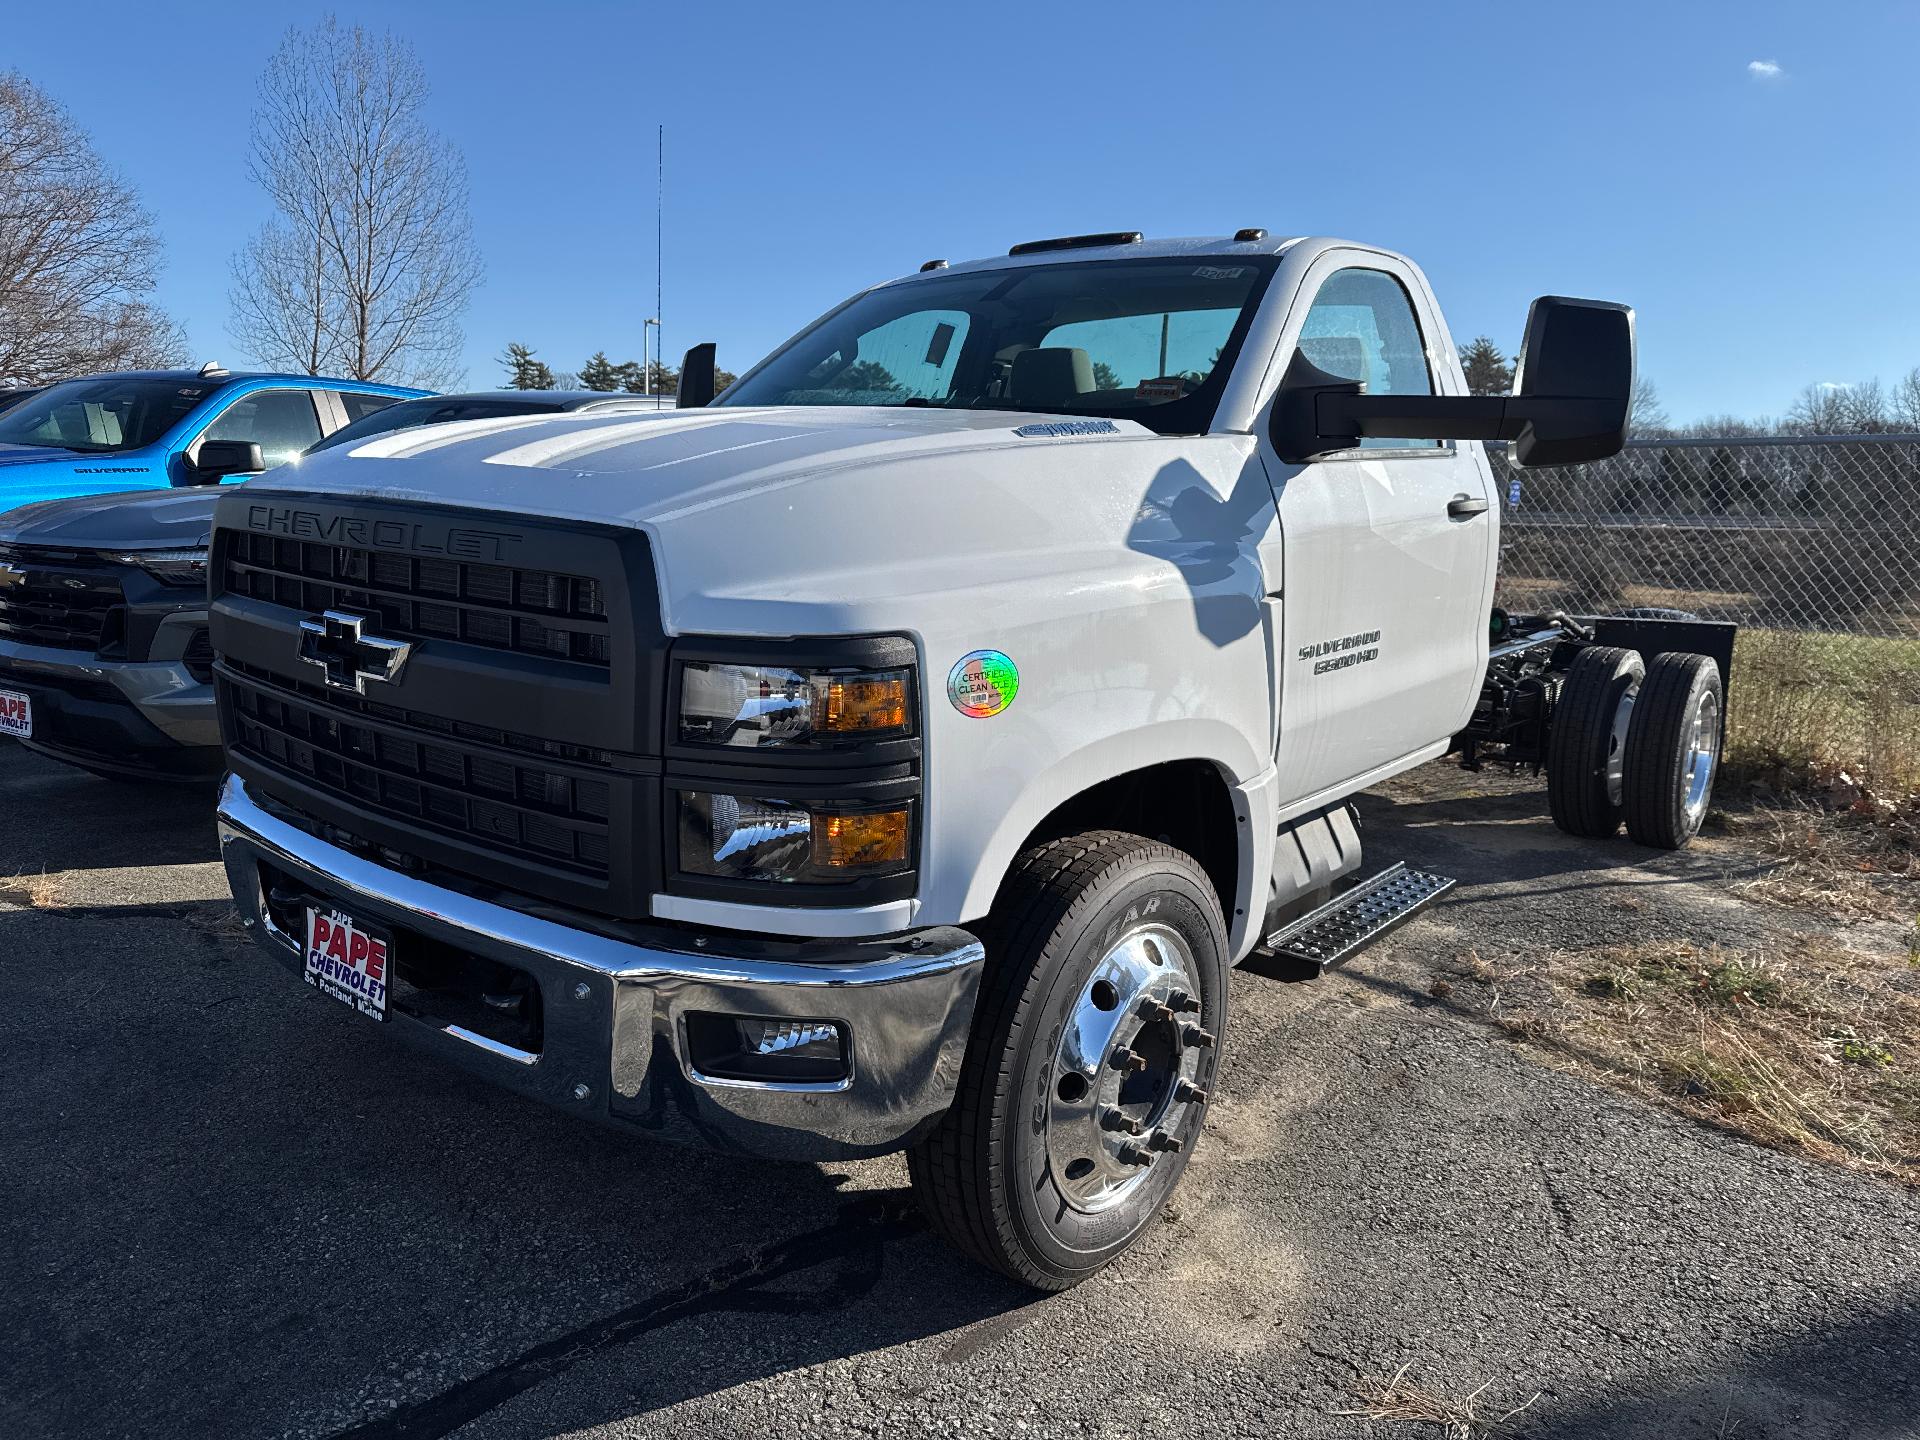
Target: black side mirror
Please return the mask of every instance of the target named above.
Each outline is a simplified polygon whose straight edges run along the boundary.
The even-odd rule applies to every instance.
[[[258,473],[266,469],[260,444],[253,442],[210,439],[201,442],[193,461],[195,483],[214,483],[229,475]]]
[[[685,352],[679,378],[677,400],[677,408],[701,408],[710,404],[716,393],[716,345],[710,341],[697,345]]]
[[[1621,304],[1549,296],[1537,299],[1529,310],[1513,396],[1365,395],[1358,383],[1327,374],[1296,351],[1271,409],[1270,438],[1280,459],[1297,465],[1357,445],[1361,437],[1513,441],[1512,462],[1522,468],[1585,463],[1617,454],[1625,442],[1635,362],[1632,310]]]

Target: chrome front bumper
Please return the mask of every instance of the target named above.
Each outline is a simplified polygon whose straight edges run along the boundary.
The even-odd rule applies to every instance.
[[[243,921],[261,945],[297,975],[302,972],[302,943],[275,924],[267,908],[263,866],[301,890],[405,936],[409,931],[530,974],[542,993],[543,1031],[540,1053],[524,1051],[464,1028],[390,1009],[389,1027],[409,1041],[505,1087],[593,1119],[675,1140],[777,1159],[816,1160],[855,1158],[904,1148],[946,1110],[956,1088],[984,958],[982,945],[962,929],[940,928],[878,942],[845,942],[826,952],[809,946],[805,959],[765,959],[737,953],[753,947],[725,934],[649,928],[645,943],[572,928],[401,874],[319,839],[263,808],[231,774],[223,784],[218,812],[221,853]],[[851,1076],[835,1082],[776,1084],[704,1077],[690,1061],[685,1016],[690,1012],[837,1020],[850,1036]]]

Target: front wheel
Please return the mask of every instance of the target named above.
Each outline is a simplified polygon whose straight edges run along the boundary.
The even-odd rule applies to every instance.
[[[914,1189],[934,1228],[961,1251],[1037,1289],[1062,1290],[1090,1276],[1124,1251],[1149,1226],[1175,1188],[1196,1142],[1218,1064],[1228,976],[1227,939],[1218,898],[1194,859],[1166,845],[1118,832],[1092,832],[1039,845],[1021,856],[987,932],[988,962],[955,1103],[933,1133],[908,1153]]]

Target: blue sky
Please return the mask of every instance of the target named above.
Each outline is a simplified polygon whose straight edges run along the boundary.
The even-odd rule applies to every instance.
[[[1037,236],[1126,227],[1161,235],[1224,233],[1243,225],[1350,236],[1407,251],[1427,269],[1461,343],[1483,330],[1511,350],[1531,296],[1551,291],[1623,299],[1639,310],[1642,364],[1677,421],[1711,413],[1779,414],[1804,384],[1900,375],[1920,362],[1920,123],[1913,92],[1920,6],[1905,4],[1434,4],[1146,4],[966,6],[741,3],[704,7],[420,2],[339,4],[340,18],[393,29],[413,42],[434,85],[430,119],[466,153],[486,278],[467,317],[469,385],[498,384],[494,354],[518,338],[559,369],[575,369],[595,349],[636,357],[654,283],[654,125],[667,124],[666,350],[711,338],[736,371],[850,291],[938,256],[965,259]],[[156,214],[168,251],[159,299],[185,323],[196,354],[244,361],[226,332],[229,257],[267,213],[244,168],[254,80],[286,27],[322,12],[283,4],[87,2],[84,26],[69,7],[14,4],[0,33],[0,66],[16,66],[66,104]]]

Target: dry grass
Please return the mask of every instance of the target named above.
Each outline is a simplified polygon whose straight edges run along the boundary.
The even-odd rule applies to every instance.
[[[1425,1424],[1439,1428],[1448,1440],[1472,1440],[1491,1435],[1538,1400],[1541,1392],[1536,1392],[1528,1400],[1497,1415],[1481,1414],[1482,1397],[1492,1382],[1486,1382],[1458,1400],[1429,1390],[1405,1378],[1410,1365],[1403,1365],[1391,1378],[1364,1377],[1354,1389],[1364,1408],[1334,1412],[1339,1416]]]
[[[1511,1034],[1546,1047],[1573,1065],[1752,1139],[1847,1167],[1920,1186],[1920,956],[1870,955],[1825,942],[1801,942],[1764,954],[1668,940],[1587,952],[1553,952],[1529,962],[1523,975],[1482,977],[1487,963],[1471,956],[1454,967],[1455,977],[1491,988],[1485,1012]]]
[[[1780,793],[1825,788],[1843,771],[1860,791],[1898,805],[1920,788],[1920,642],[1767,630],[1745,630],[1737,638],[1728,717],[1727,778],[1756,781]]]
[[[1731,887],[1744,898],[1821,913],[1846,921],[1875,919],[1912,921],[1916,945],[1920,945],[1920,803],[1911,803],[1890,814],[1875,817],[1835,809],[1817,796],[1790,796],[1720,817],[1726,832],[1744,836],[1778,864],[1763,875]]]

